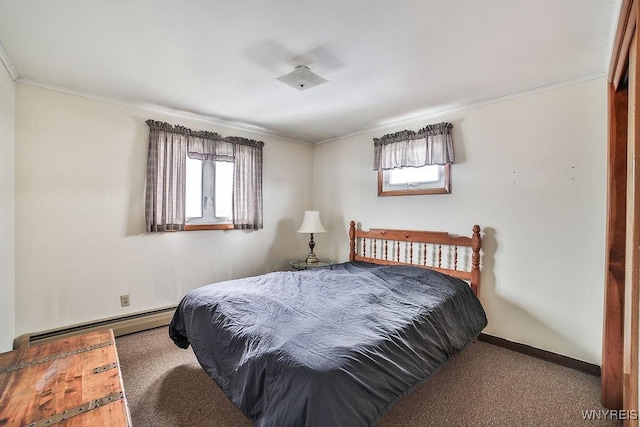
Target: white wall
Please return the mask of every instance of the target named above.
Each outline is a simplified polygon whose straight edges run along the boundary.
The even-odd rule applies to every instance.
[[[15,149],[15,84],[4,67],[0,63],[0,224],[3,224],[0,228],[0,352],[11,350],[14,336],[15,324],[15,311],[14,307],[15,299],[15,189],[14,169]]]
[[[320,210],[329,229],[328,244],[318,255],[347,260],[347,232],[349,219],[361,222],[363,227],[441,230],[470,235],[473,223],[483,227],[483,268],[480,298],[488,314],[487,333],[600,365],[603,300],[606,168],[606,83],[603,78],[586,82],[468,109],[450,112],[400,126],[373,131],[316,146],[313,159],[314,207]],[[452,170],[452,193],[447,195],[377,197],[377,174],[372,170],[373,148],[372,138],[403,129],[416,129],[442,121],[453,122],[456,162]]]
[[[500,102],[448,113],[331,142],[314,147],[200,121],[122,106],[21,84],[16,85],[16,156],[15,335],[175,304],[186,291],[205,283],[286,268],[286,260],[306,253],[306,236],[295,234],[305,209],[318,208],[329,233],[316,236],[318,256],[347,260],[347,223],[353,218],[368,227],[446,230],[467,235],[475,222],[484,230],[481,299],[488,313],[489,325],[484,332],[594,363],[600,364],[604,265],[606,160],[606,85],[603,78]],[[144,181],[148,130],[144,122],[148,117],[198,129],[265,140],[265,229],[256,232],[218,231],[144,234]],[[372,138],[402,129],[414,129],[441,121],[453,122],[457,161],[453,168],[452,194],[378,198],[375,173],[372,169]],[[1,333],[12,334],[11,279],[5,287],[7,271],[3,269]],[[2,97],[0,120],[11,122],[12,90],[0,85]],[[10,266],[11,246],[2,239],[3,261]],[[11,190],[2,190],[3,216],[11,202]],[[131,307],[119,307],[119,294],[131,294]],[[2,150],[14,150],[3,139]]]
[[[311,207],[311,194],[308,190],[311,179],[312,146],[187,118],[151,112],[53,91],[19,83],[16,95],[16,335],[176,304],[186,291],[206,283],[262,273],[287,267],[286,260],[305,253],[305,237],[295,233],[305,210]],[[144,121],[150,118],[196,129],[215,131],[225,136],[236,135],[264,141],[264,229],[257,231],[198,231],[148,234],[144,233],[144,186],[149,129]],[[118,297],[130,293],[131,307],[121,309]]]

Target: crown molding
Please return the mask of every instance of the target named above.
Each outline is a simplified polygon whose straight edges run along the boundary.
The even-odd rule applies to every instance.
[[[16,81],[19,77],[19,76],[7,54],[2,45],[0,43],[0,60],[11,77],[13,81]]]
[[[360,135],[374,131],[383,131],[391,128],[395,128],[403,124],[426,119],[436,116],[480,107],[523,97],[543,92],[577,84],[601,78],[606,78],[606,72],[599,72],[578,78],[540,87],[517,93],[489,99],[468,104],[464,104],[448,106],[444,106],[441,108],[435,108],[427,113],[373,127],[342,136],[332,138],[314,143],[313,145],[319,145],[336,141]]]
[[[274,137],[296,143],[308,145],[312,145],[310,142],[287,137],[265,128],[241,122],[231,122],[212,116],[185,111],[177,110],[166,107],[142,103],[130,102],[112,98],[91,94],[29,79],[19,77],[14,81],[18,83],[85,98],[131,108],[143,110],[151,113],[155,113],[199,121],[220,126],[234,130],[248,131],[256,134]]]

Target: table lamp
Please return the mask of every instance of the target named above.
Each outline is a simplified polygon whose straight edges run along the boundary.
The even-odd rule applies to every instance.
[[[317,211],[310,211],[306,210],[305,213],[302,225],[297,232],[300,233],[310,233],[310,240],[309,245],[310,251],[306,260],[307,263],[317,263],[318,259],[315,254],[313,250],[315,246],[315,243],[313,239],[313,233],[322,233],[327,232],[320,221],[319,212]]]

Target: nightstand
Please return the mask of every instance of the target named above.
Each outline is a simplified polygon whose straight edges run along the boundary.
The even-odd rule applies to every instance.
[[[333,260],[325,258],[321,258],[315,263],[307,263],[305,258],[297,259],[289,260],[288,263],[293,269],[298,270],[304,270],[312,268],[329,266],[335,263]]]

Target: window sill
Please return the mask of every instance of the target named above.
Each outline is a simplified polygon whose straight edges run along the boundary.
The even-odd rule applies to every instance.
[[[185,231],[211,230],[229,230],[234,229],[234,225],[230,223],[224,224],[185,224]]]

